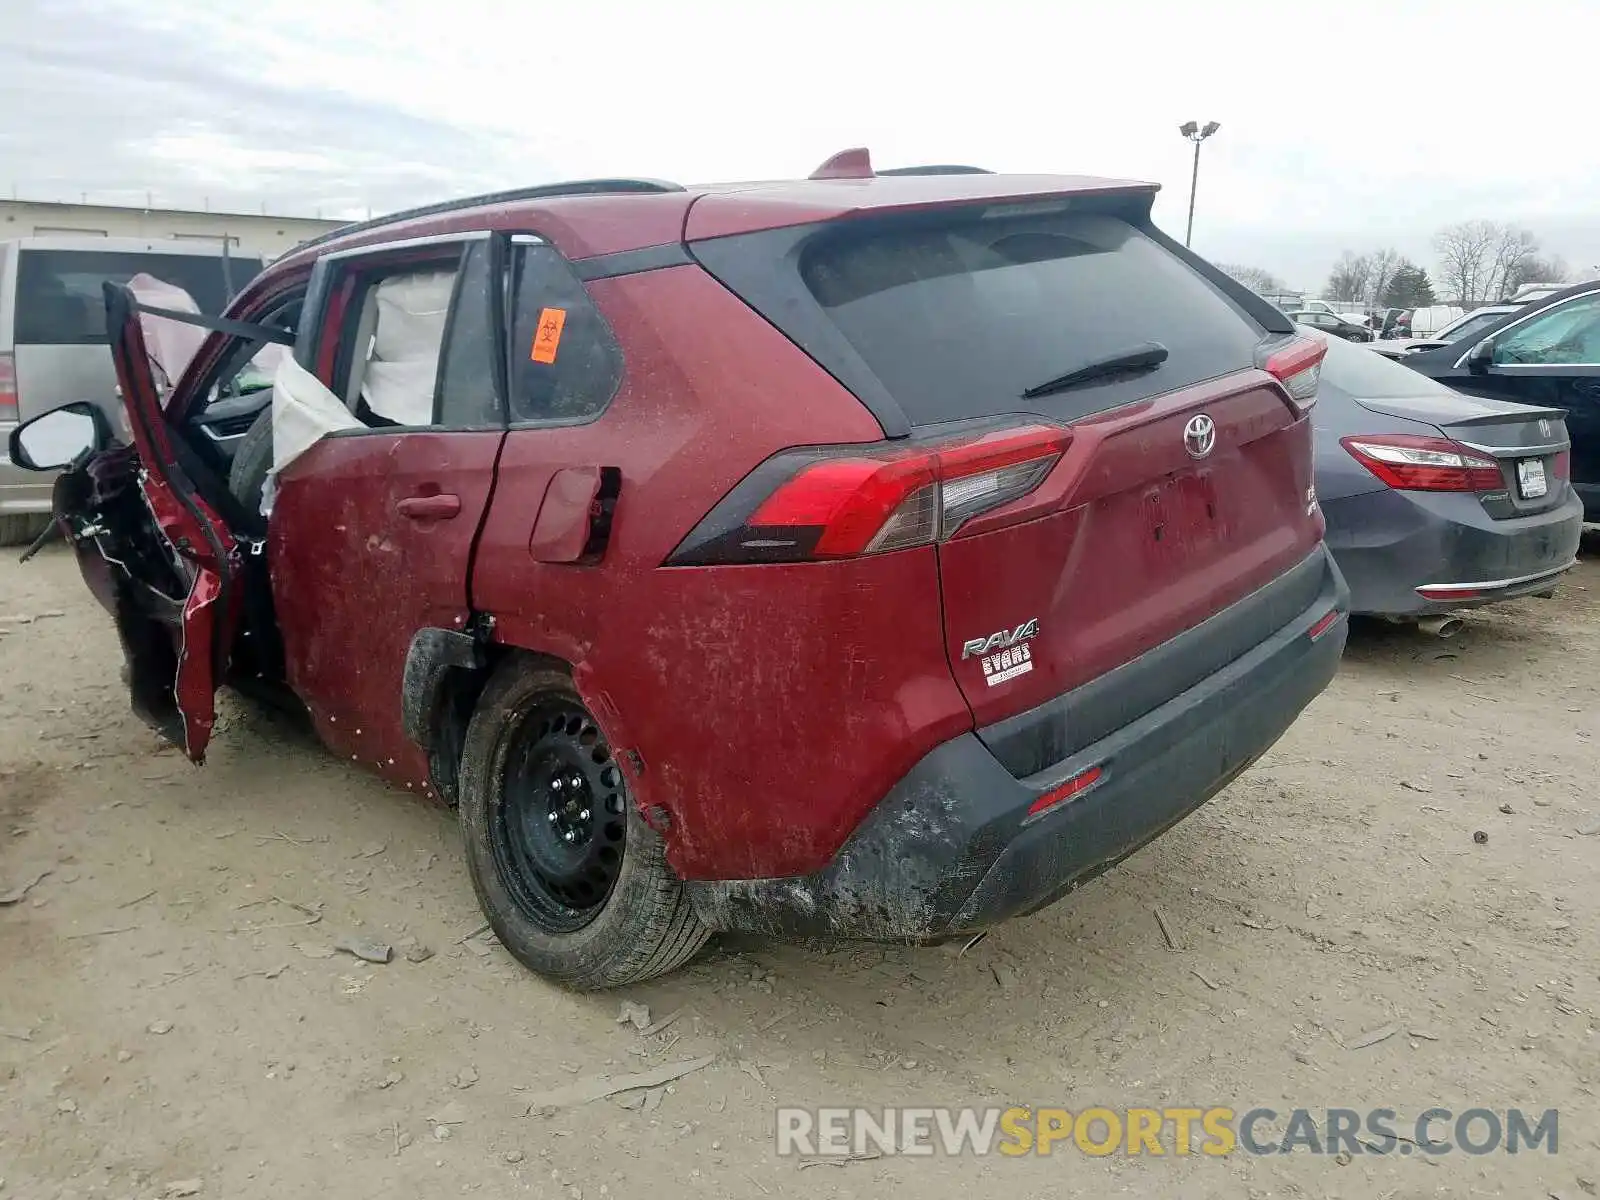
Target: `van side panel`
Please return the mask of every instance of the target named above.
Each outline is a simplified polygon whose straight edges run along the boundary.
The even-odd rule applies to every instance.
[[[0,353],[8,353],[12,350],[16,292],[16,263],[18,243],[14,241],[0,242]]]
[[[109,349],[104,345],[20,345],[14,349],[20,416],[24,421],[76,400],[88,400],[96,403],[106,414],[114,430],[124,428],[116,395],[117,381]]]
[[[99,290],[106,279],[122,284],[141,270],[190,291],[203,313],[220,313],[229,291],[235,291],[261,271],[260,258],[238,257],[225,264],[221,254],[209,248],[204,253],[181,243],[119,239],[34,238],[7,243],[5,296],[10,308],[0,313],[6,348],[14,351],[20,414],[23,421],[73,401],[88,400],[103,408],[115,429],[123,427],[105,331],[104,302]]]

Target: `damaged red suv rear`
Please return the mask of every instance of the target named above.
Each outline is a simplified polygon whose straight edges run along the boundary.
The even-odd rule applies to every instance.
[[[200,762],[219,685],[293,698],[333,751],[460,809],[472,880],[496,934],[528,967],[576,987],[614,986],[674,968],[721,929],[918,941],[967,933],[1051,903],[1183,818],[1262,754],[1334,675],[1345,637],[1346,589],[1323,545],[1308,426],[1324,346],[1152,226],[1152,184],[937,169],[876,174],[858,151],[803,181],[689,188],[630,179],[550,186],[438,206],[348,228],[278,260],[234,300],[175,387],[157,388],[133,295],[108,284],[109,325],[133,443],[116,446],[93,412],[71,405],[17,430],[13,460],[70,467],[57,488],[57,517],[122,635],[134,708]],[[258,368],[271,344],[292,348],[270,376]]]

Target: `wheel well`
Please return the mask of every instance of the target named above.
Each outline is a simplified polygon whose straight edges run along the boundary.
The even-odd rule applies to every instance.
[[[491,643],[479,643],[478,662],[470,665],[449,664],[442,667],[437,680],[425,747],[429,755],[430,774],[436,793],[453,806],[459,802],[458,789],[461,757],[469,724],[488,681],[507,663],[517,663],[531,668],[554,669],[571,676],[571,664],[554,657],[518,648]]]

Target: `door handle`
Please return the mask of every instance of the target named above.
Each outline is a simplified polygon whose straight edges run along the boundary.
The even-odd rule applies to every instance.
[[[437,494],[433,495],[405,497],[397,502],[396,510],[400,515],[418,520],[441,520],[455,517],[461,511],[461,502],[459,496],[452,494]]]

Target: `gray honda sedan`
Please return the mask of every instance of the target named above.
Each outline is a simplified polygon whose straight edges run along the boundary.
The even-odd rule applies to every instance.
[[[1327,521],[1327,542],[1350,585],[1353,612],[1405,618],[1428,617],[1522,595],[1548,592],[1576,560],[1584,507],[1570,484],[1570,444],[1562,411],[1463,395],[1361,346],[1330,338],[1314,412],[1316,489]]]

